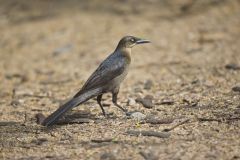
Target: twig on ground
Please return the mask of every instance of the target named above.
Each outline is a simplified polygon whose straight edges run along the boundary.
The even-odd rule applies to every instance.
[[[187,119],[183,121],[173,126],[174,127],[164,129],[163,132],[168,132],[176,128],[177,127],[186,123],[189,122],[190,119]]]
[[[166,132],[162,132],[150,131],[142,131],[130,130],[126,132],[127,134],[137,136],[141,135],[144,136],[152,136],[162,138],[166,138],[170,137],[170,133]]]
[[[174,120],[174,118],[166,118],[162,119],[150,118],[151,119],[147,119],[146,118],[145,123],[156,124],[169,124],[173,122]]]
[[[98,143],[111,142],[113,141],[113,138],[107,138],[105,139],[92,139],[91,142]]]
[[[86,123],[90,123],[91,119],[85,118],[77,118],[75,119],[64,119],[60,120],[56,123],[57,125],[72,124],[79,124]]]
[[[68,79],[64,79],[56,81],[49,80],[41,81],[40,84],[45,85],[56,85],[70,82],[71,81],[73,80],[69,78]]]
[[[206,121],[210,122],[213,121],[222,122],[226,122],[227,120],[227,122],[231,121],[240,120],[240,117],[237,117],[233,118],[225,118],[221,119],[213,118],[196,118],[200,121]]]

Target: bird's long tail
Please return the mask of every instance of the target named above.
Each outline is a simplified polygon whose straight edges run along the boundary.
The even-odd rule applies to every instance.
[[[69,110],[85,102],[91,98],[97,95],[98,92],[97,91],[93,91],[91,92],[85,93],[73,98],[61,106],[54,112],[45,119],[42,123],[43,126],[50,126],[54,124],[59,118],[63,116],[63,114],[67,112]]]

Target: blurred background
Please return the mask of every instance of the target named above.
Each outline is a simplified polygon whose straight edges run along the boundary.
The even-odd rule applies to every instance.
[[[6,1],[2,0],[0,3],[0,25],[1,33],[0,45],[1,51],[0,55],[1,66],[3,74],[29,74],[29,79],[38,80],[41,72],[53,72],[64,77],[72,76],[80,74],[84,77],[90,74],[88,69],[92,70],[109,54],[114,50],[120,38],[126,35],[132,35],[152,40],[153,44],[134,48],[133,55],[133,66],[140,69],[133,69],[131,76],[139,79],[138,75],[144,74],[145,79],[154,77],[157,81],[172,79],[172,74],[165,73],[166,69],[162,66],[170,64],[169,67],[177,64],[183,67],[185,62],[194,67],[204,67],[223,66],[227,63],[234,63],[238,59],[239,29],[239,0],[210,0],[206,1],[196,0],[151,0],[140,2],[136,0],[126,1],[125,0],[113,1],[104,0],[100,1],[96,0],[86,1],[71,0],[67,1],[62,0],[20,1],[14,0]],[[175,72],[176,67],[170,69]],[[3,82],[5,77],[0,77]]]
[[[149,39],[153,43],[134,47],[132,53],[132,67],[127,78],[120,91],[119,101],[124,105],[132,98],[142,97],[149,94],[154,97],[155,109],[147,110],[137,104],[126,107],[130,110],[138,109],[147,114],[153,113],[161,117],[174,115],[192,117],[194,115],[220,118],[218,117],[239,116],[239,94],[238,96],[240,78],[239,74],[240,64],[239,50],[240,42],[240,0],[148,0],[144,1],[134,0],[50,0],[0,0],[0,121],[28,122],[32,125],[35,124],[34,115],[39,112],[49,114],[59,106],[59,102],[68,98],[78,90],[103,59],[113,52],[118,42],[123,36],[128,35]],[[220,156],[233,157],[239,150],[239,124],[236,124],[237,128],[233,129],[232,135],[227,135],[226,125],[219,126],[223,133],[220,137],[225,138],[227,145],[220,145],[213,150],[216,157]],[[165,142],[165,148],[171,148],[171,145],[180,146],[183,142],[174,140],[180,139],[176,134],[171,140]],[[190,126],[189,130],[196,129],[200,133],[204,132],[211,133],[205,126]],[[167,154],[162,150],[157,151],[173,159],[179,149],[175,148]],[[102,133],[93,131],[101,126],[98,125],[82,133],[86,137],[91,133]],[[195,101],[197,105],[192,108],[181,107],[187,100],[190,104]],[[11,146],[5,148],[6,157],[12,157]],[[206,150],[192,147],[192,151],[197,155]],[[196,145],[204,141],[208,142],[208,135],[199,140],[197,135]],[[158,105],[165,99],[172,102],[170,106]],[[111,106],[113,112],[119,116],[123,115]],[[24,150],[15,149],[20,158]],[[31,133],[24,133],[23,137],[31,138]],[[97,104],[96,103],[84,106],[88,108]],[[12,132],[4,136],[14,137]],[[227,148],[224,152],[220,151],[222,146]],[[96,114],[100,113],[100,109],[96,107]],[[233,94],[232,87],[238,87]],[[213,128],[219,125],[207,124]],[[71,132],[75,127],[68,126]],[[235,141],[226,139],[232,136]],[[42,148],[33,152],[41,152]],[[123,136],[121,139],[130,140]],[[94,113],[93,106],[90,113]],[[116,126],[109,126],[117,130]],[[110,99],[106,103],[111,104]],[[216,136],[213,140],[219,140]],[[200,157],[206,155],[201,153]],[[26,121],[26,114],[29,118]],[[121,126],[123,130],[126,126]],[[192,156],[187,154],[187,158]],[[60,127],[59,134],[62,132]]]
[[[29,72],[29,67],[41,69],[46,69],[46,64],[40,64],[53,61],[54,57],[62,59],[70,57],[69,64],[64,64],[59,63],[54,65],[63,65],[67,73],[77,71],[78,73],[80,67],[75,64],[81,65],[79,57],[83,56],[90,57],[97,55],[92,61],[100,60],[113,51],[120,38],[126,35],[132,35],[147,38],[153,41],[151,47],[147,46],[140,49],[135,49],[137,53],[133,56],[140,65],[146,65],[146,63],[156,63],[160,65],[162,61],[178,61],[183,57],[190,54],[190,59],[200,61],[204,63],[212,60],[217,61],[221,60],[230,61],[236,58],[231,54],[236,52],[235,47],[226,46],[230,48],[223,47],[227,42],[233,45],[239,42],[238,38],[239,34],[239,1],[235,0],[231,1],[223,0],[210,0],[206,1],[196,0],[152,0],[141,2],[135,0],[129,1],[122,0],[116,1],[102,0],[80,1],[74,0],[66,1],[62,0],[22,1],[0,1],[1,53],[1,60],[6,67],[12,67],[17,69],[22,68],[22,72]],[[27,55],[28,62],[23,63],[17,68],[15,60],[25,59]],[[227,52],[230,59],[220,56],[226,52]],[[217,56],[211,52],[218,52]],[[49,61],[42,61],[45,57]],[[179,58],[174,58],[174,56],[179,56]],[[203,53],[195,54],[199,52]]]

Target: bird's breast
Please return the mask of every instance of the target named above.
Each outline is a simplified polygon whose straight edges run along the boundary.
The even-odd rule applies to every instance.
[[[129,71],[128,67],[129,69],[128,65],[123,72],[121,72],[123,73],[111,80],[109,87],[110,86],[108,90],[111,90],[115,88],[118,88],[123,80],[125,79],[128,73],[128,69]]]

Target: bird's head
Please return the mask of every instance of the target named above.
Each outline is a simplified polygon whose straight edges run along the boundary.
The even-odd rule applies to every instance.
[[[143,39],[132,36],[126,36],[124,37],[123,37],[120,41],[118,45],[118,49],[119,47],[123,48],[121,47],[130,48],[131,48],[136,45],[138,44],[149,43],[151,42],[148,40]]]

